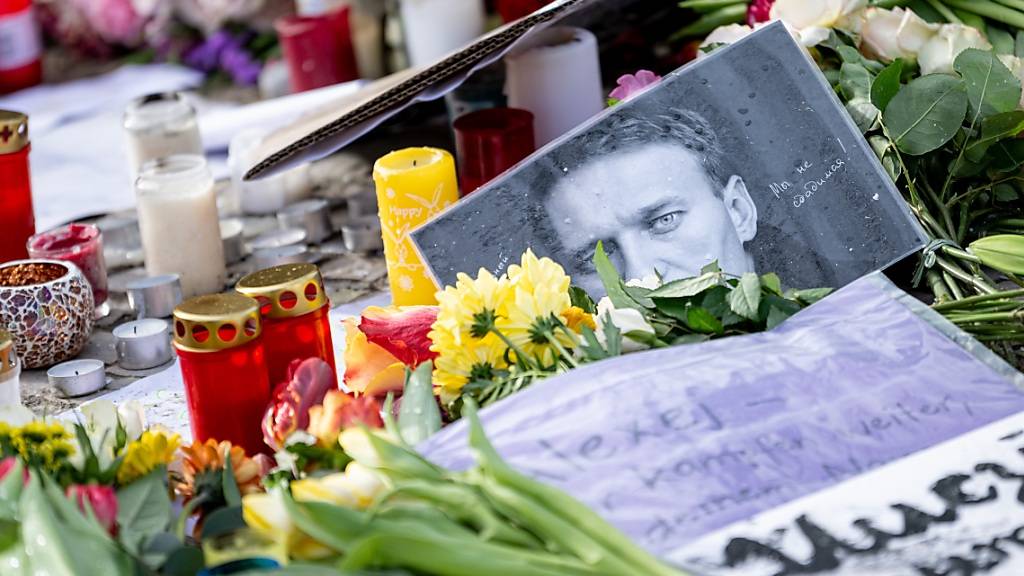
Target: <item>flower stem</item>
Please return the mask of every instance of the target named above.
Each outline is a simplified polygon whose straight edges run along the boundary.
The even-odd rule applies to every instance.
[[[1024,289],[1018,290],[1006,291],[969,297],[961,300],[935,305],[933,309],[940,312],[969,308],[976,304],[988,302],[1003,299],[1024,298]]]
[[[571,368],[577,368],[578,364],[557,339],[553,333],[549,331],[545,331],[544,335],[548,341],[559,353],[563,360],[569,364]]]
[[[998,21],[1016,28],[1024,28],[1024,12],[1019,11],[1009,7],[998,4],[989,0],[943,0],[947,5],[971,13]]]
[[[928,4],[938,12],[947,22],[959,24],[963,22],[950,10],[950,9],[938,0],[926,0]]]

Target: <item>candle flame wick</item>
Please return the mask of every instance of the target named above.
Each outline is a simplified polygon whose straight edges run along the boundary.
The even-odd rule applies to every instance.
[[[79,374],[80,376],[79,371],[75,370],[75,376],[79,376]]]
[[[137,335],[137,326],[133,326],[133,334],[136,335]]]
[[[413,159],[413,166],[416,167],[417,165],[417,160],[415,159]]]

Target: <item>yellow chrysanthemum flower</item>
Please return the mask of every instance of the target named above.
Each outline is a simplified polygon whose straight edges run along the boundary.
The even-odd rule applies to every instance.
[[[585,311],[581,307],[573,306],[561,314],[561,318],[567,327],[577,333],[581,333],[584,325],[592,330],[596,330],[596,322],[593,316]]]
[[[439,309],[434,328],[440,331],[446,331],[458,346],[466,338],[482,338],[487,335],[496,317],[504,315],[511,293],[508,280],[503,277],[499,279],[481,267],[475,280],[464,273],[458,275],[456,285],[447,287],[437,294]]]
[[[180,438],[178,434],[168,435],[160,431],[147,430],[135,441],[128,444],[125,449],[123,462],[118,470],[117,479],[119,484],[125,485],[149,473],[158,466],[168,464],[173,458],[175,452],[180,445]]]
[[[547,336],[551,335],[558,344],[567,349],[574,346],[574,340],[557,327],[564,312],[571,308],[571,302],[567,292],[559,292],[538,286],[531,292],[517,288],[506,319],[499,319],[498,328],[518,350],[531,359],[540,361],[546,367],[553,363],[558,351]]]
[[[443,401],[447,403],[457,397],[465,385],[476,380],[491,380],[496,372],[507,368],[504,356],[507,348],[495,335],[489,335],[482,339],[473,339],[460,346],[446,347],[435,361],[434,382]]]
[[[548,258],[539,258],[528,248],[521,258],[521,265],[511,265],[508,269],[508,278],[513,288],[531,293],[544,289],[557,293],[565,294],[566,306],[557,312],[570,308],[568,292],[570,285],[570,278],[559,264]]]

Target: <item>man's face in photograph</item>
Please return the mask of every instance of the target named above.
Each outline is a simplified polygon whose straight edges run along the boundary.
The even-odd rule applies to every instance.
[[[596,243],[601,240],[611,260],[626,279],[641,278],[657,271],[667,281],[698,275],[702,267],[716,260],[725,272],[737,275],[754,270],[752,259],[743,246],[756,235],[756,209],[742,180],[734,176],[723,184],[714,182],[702,165],[700,156],[677,142],[662,142],[641,145],[615,153],[593,157],[580,167],[566,173],[547,199],[546,209],[568,261],[578,266],[572,281],[594,295],[604,294],[603,286],[591,263]]]

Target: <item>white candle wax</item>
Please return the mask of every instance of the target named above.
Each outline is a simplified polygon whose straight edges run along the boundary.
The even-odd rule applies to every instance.
[[[185,298],[204,294],[221,292],[225,289],[226,273],[213,178],[203,157],[184,155],[155,160],[144,167],[136,183],[139,223],[147,270],[150,275],[179,274],[182,293]]]
[[[179,154],[203,154],[203,149],[197,122],[194,110],[180,94],[174,93],[148,95],[135,101],[126,109],[124,120],[124,125],[128,138],[128,149],[132,173],[136,174],[145,163],[154,159]]]
[[[83,359],[63,363],[48,369],[47,374],[49,383],[62,392],[65,396],[74,397],[90,394],[106,386],[106,379],[103,361],[91,359]]]
[[[484,33],[486,17],[483,0],[401,0],[401,15],[405,44],[411,66],[416,67],[425,66],[454,51],[467,45]]]
[[[143,370],[159,366],[169,361],[172,355],[170,343],[169,325],[166,321],[155,319],[144,319],[126,323],[116,327],[113,331],[116,341],[116,349],[120,366],[129,370]]]
[[[506,57],[508,107],[524,109],[534,114],[535,145],[540,148],[603,110],[604,102],[596,37],[587,30],[567,27],[552,27],[538,34],[528,47]]]

